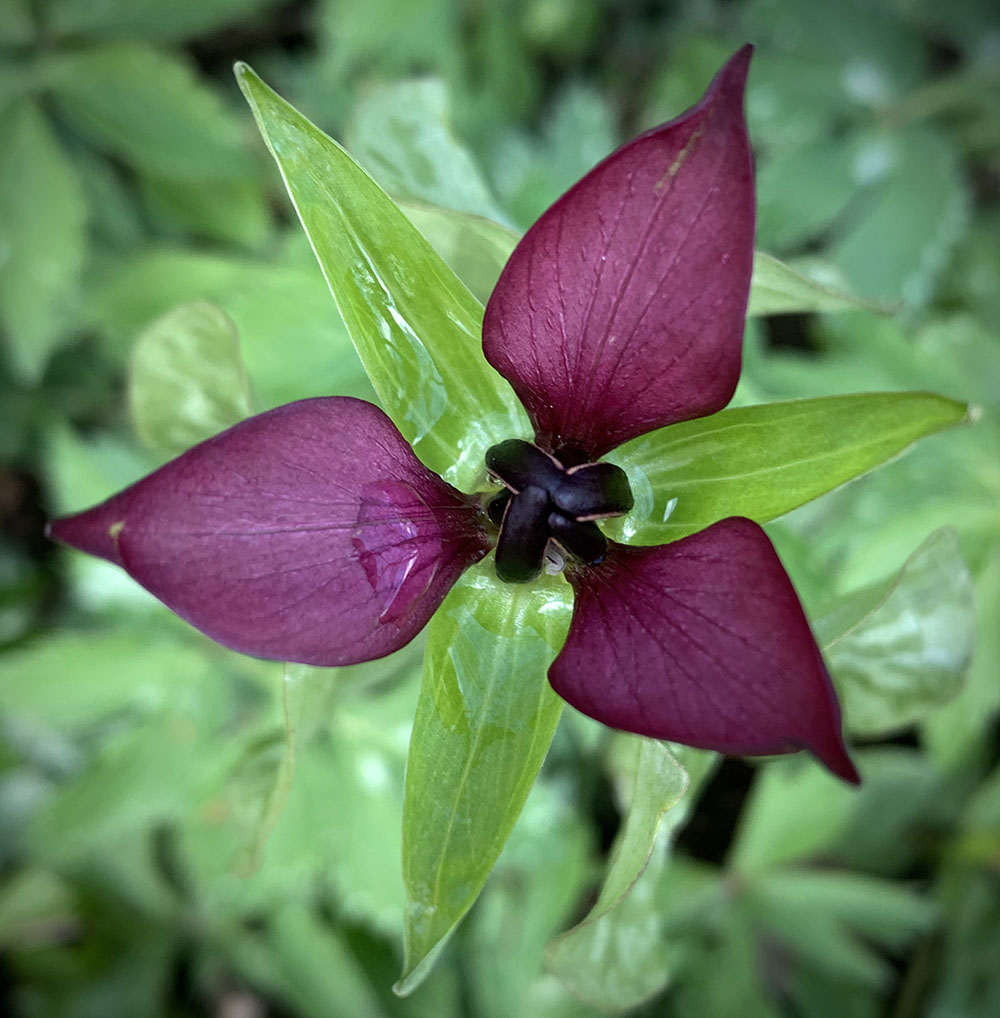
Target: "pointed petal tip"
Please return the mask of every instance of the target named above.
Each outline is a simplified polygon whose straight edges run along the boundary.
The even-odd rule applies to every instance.
[[[602,565],[570,575],[577,597],[568,640],[548,672],[553,689],[573,706],[611,727],[738,756],[766,756],[808,750],[837,777],[855,785],[861,781],[842,738],[840,711],[830,679],[794,588],[762,528],[748,519],[730,518],[682,540],[658,547],[611,546]]]
[[[738,91],[739,102],[742,103],[751,62],[755,49],[752,44],[747,43],[734,54],[719,72],[717,81],[732,84]]]
[[[852,785],[860,786],[862,782],[861,776],[849,754],[839,731],[831,741],[821,748],[816,746],[807,746],[806,749],[814,756],[835,776]]]
[[[722,73],[735,73],[739,72],[744,79],[746,77],[750,63],[755,51],[755,45],[748,42],[738,49],[724,66]]]
[[[334,397],[299,401],[253,417],[201,444],[96,507],[49,523],[50,538],[117,564],[182,618],[223,645],[252,656],[326,666],[351,664],[381,657],[403,646],[419,632],[463,570],[489,551],[476,504],[426,469],[382,410],[358,399]]]
[[[577,447],[592,461],[626,441],[657,428],[717,412],[731,400],[739,378],[746,308],[752,272],[755,209],[753,160],[744,115],[744,90],[753,48],[749,43],[733,54],[717,74],[702,98],[678,117],[640,135],[611,154],[554,203],[527,232],[510,257],[486,306],[482,342],[487,360],[512,385],[530,415],[538,443],[549,450]]]
[[[117,539],[124,524],[115,520],[104,510],[106,504],[97,506],[79,513],[47,522],[44,531],[46,538],[86,553],[122,565]]]

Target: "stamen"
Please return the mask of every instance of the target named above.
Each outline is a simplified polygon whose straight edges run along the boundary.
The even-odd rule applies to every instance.
[[[607,540],[593,521],[623,514],[633,507],[633,497],[625,472],[611,463],[578,463],[566,469],[559,460],[530,443],[513,438],[490,448],[485,455],[489,473],[506,487],[486,504],[488,517],[500,530],[495,557],[498,578],[510,582],[526,582],[539,574],[543,567],[550,573],[562,571],[569,556],[585,566],[599,563],[605,557]]]

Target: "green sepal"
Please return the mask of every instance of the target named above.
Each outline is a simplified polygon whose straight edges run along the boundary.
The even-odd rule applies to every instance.
[[[627,472],[636,502],[631,514],[609,522],[605,532],[615,540],[646,546],[668,542],[701,530],[725,517],[743,516],[764,524],[895,457],[918,439],[964,421],[968,411],[967,405],[932,393],[864,393],[727,409],[712,416],[663,428],[626,443],[607,457]]]
[[[424,670],[407,763],[403,827],[403,869],[408,901],[405,919],[403,971],[395,992],[408,994],[423,980],[450,934],[477,897],[522,808],[546,754],[564,705],[547,682],[547,669],[566,638],[572,609],[572,590],[561,576],[548,577],[529,585],[504,584],[496,579],[492,557],[464,573],[429,624]]]
[[[277,164],[341,313],[381,403],[423,462],[456,486],[470,491],[482,480],[485,449],[506,437],[531,437],[527,417],[508,384],[486,363],[481,346],[482,307],[389,197],[345,151],[263,83],[248,66],[240,64],[235,73]]]
[[[833,285],[827,285],[803,273],[770,255],[757,250],[754,260],[747,317],[780,314],[830,312],[866,308],[879,310],[879,307]],[[831,275],[838,275],[837,270],[827,270]]]

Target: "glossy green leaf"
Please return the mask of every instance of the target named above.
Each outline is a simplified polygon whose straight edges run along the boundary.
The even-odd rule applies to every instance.
[[[506,220],[472,156],[454,135],[450,121],[448,94],[444,83],[437,79],[425,78],[379,86],[369,92],[359,104],[348,127],[345,144],[351,153],[394,198],[426,203],[487,218],[503,224]]]
[[[337,145],[265,85],[247,66],[239,65],[237,77],[277,163],[343,317],[383,407],[426,465],[460,488],[471,490],[482,478],[484,450],[501,439],[531,434],[526,415],[509,386],[487,364],[481,350],[481,306],[375,182]]]
[[[13,371],[27,382],[36,382],[69,321],[76,301],[79,278],[84,259],[86,209],[80,184],[60,144],[37,106],[26,98],[10,105],[0,118],[0,270],[0,314]]]
[[[800,272],[770,255],[758,251],[755,255],[747,316],[847,310],[868,305],[863,301],[841,290],[826,285]]]
[[[251,409],[247,380],[241,356],[236,326],[219,308],[205,301],[183,305],[157,320],[138,339],[130,361],[129,400],[135,425],[142,440],[151,448],[169,456],[174,456],[250,415]]]
[[[623,445],[608,457],[628,473],[635,499],[634,511],[605,528],[613,538],[647,546],[673,540],[700,530],[727,516],[746,516],[763,524],[895,457],[919,438],[963,421],[966,405],[929,393],[878,393],[795,401],[728,409],[712,416],[660,429]]]
[[[519,238],[514,232],[490,220],[434,206],[400,201],[399,206],[407,217],[481,303],[486,304],[505,265]]]
[[[152,175],[186,181],[193,187],[200,181],[232,180],[252,174],[253,168],[240,123],[217,94],[198,78],[190,66],[176,57],[139,43],[127,42],[60,54],[52,79],[52,95],[59,109],[82,131],[110,153]]]
[[[403,832],[403,869],[408,898],[404,944],[404,969],[396,992],[410,993],[424,977],[452,931],[478,895],[515,822],[545,756],[563,706],[548,684],[547,670],[566,637],[573,593],[561,576],[531,585],[508,585],[496,581],[492,557],[464,573],[430,623],[421,693],[416,712],[407,766]]]
[[[617,736],[625,751],[633,755],[634,784],[625,823],[616,839],[605,880],[595,905],[583,921],[551,943],[546,952],[547,966],[574,995],[602,1008],[615,1011],[635,1006],[659,991],[669,978],[673,958],[662,942],[662,922],[655,890],[666,861],[669,841],[684,811],[679,811],[673,822],[663,823],[688,788],[688,775],[663,742],[631,736]]]
[[[860,592],[816,628],[843,705],[849,729],[863,735],[887,734],[913,723],[959,694],[971,656],[975,635],[975,605],[971,578],[960,552],[956,532],[946,529],[935,532],[912,554],[897,577],[889,583]],[[855,624],[845,627],[844,620],[855,612]],[[833,629],[841,634],[831,639],[824,635]]]

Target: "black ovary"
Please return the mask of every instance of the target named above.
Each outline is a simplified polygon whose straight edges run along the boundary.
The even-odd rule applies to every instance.
[[[490,448],[485,455],[489,474],[506,487],[487,503],[487,515],[500,529],[495,558],[498,577],[506,582],[528,582],[541,572],[549,540],[580,563],[591,565],[599,563],[606,553],[607,541],[594,521],[623,514],[633,507],[633,498],[626,475],[620,468],[609,463],[585,463],[566,468],[554,457],[526,441],[511,439]]]

